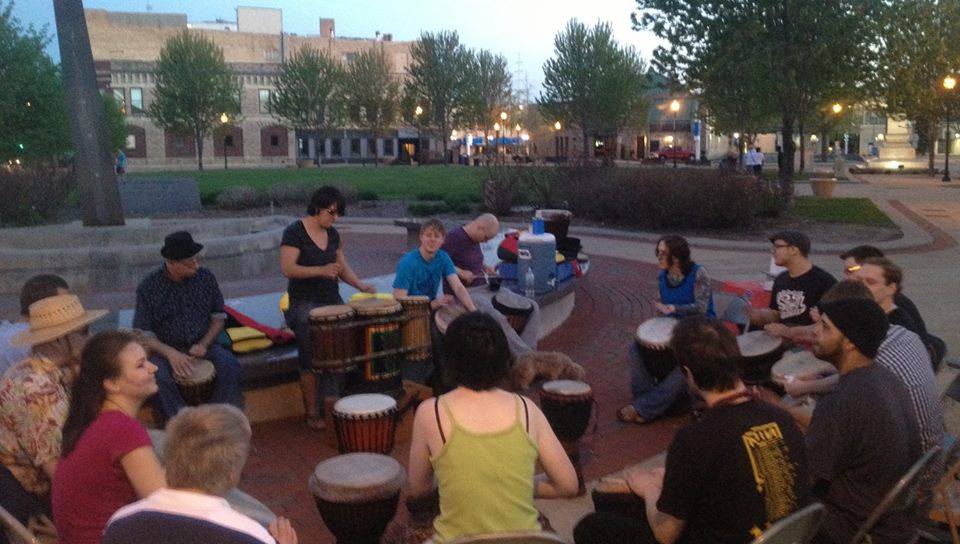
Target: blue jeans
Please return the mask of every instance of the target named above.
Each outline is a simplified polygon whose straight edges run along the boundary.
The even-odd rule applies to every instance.
[[[215,383],[210,403],[229,403],[243,410],[244,402],[241,384],[241,370],[239,362],[233,353],[217,344],[213,344],[207,351],[205,358],[213,363],[215,370]],[[167,359],[159,355],[154,354],[149,359],[158,367],[156,378],[159,388],[156,399],[156,404],[163,417],[167,420],[175,416],[178,411],[186,405],[175,383],[171,366]]]
[[[681,368],[677,366],[659,382],[650,374],[645,365],[638,345],[634,340],[631,344],[629,351],[631,382],[632,405],[638,414],[646,421],[654,420],[660,417],[679,399],[687,393],[687,385]]]

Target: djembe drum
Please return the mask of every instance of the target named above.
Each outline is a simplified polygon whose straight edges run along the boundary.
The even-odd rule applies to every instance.
[[[312,366],[315,370],[333,372],[345,372],[354,369],[357,346],[355,317],[356,313],[354,309],[347,305],[330,305],[314,308],[309,313],[310,332],[313,342]]]
[[[576,470],[581,494],[585,491],[581,468],[578,441],[584,434],[588,427],[593,405],[593,395],[591,387],[583,382],[572,380],[553,380],[545,382],[542,386],[540,398],[540,406],[546,418],[568,454]]]
[[[208,360],[195,360],[189,375],[185,376],[179,376],[175,375],[174,379],[180,393],[186,404],[190,406],[197,406],[209,402],[212,395],[215,384],[215,368],[212,362]]]
[[[836,367],[826,361],[818,359],[808,351],[785,353],[780,360],[773,364],[770,374],[773,381],[783,386],[795,379],[803,380],[816,379],[838,373]]]
[[[401,327],[402,345],[405,351],[405,359],[410,362],[420,362],[428,360],[431,355],[430,314],[430,299],[425,296],[405,296],[397,299],[401,304],[406,315],[406,321]]]
[[[642,322],[636,332],[636,339],[645,367],[658,382],[663,380],[677,365],[676,358],[670,346],[673,330],[678,322],[675,318],[663,317],[654,317]]]
[[[368,298],[350,301],[349,305],[357,312],[358,354],[357,372],[347,378],[347,390],[353,393],[385,393],[397,396],[402,392],[402,378],[401,373],[403,360],[401,326],[403,315],[401,304],[393,299]]]
[[[403,470],[399,462],[388,456],[371,453],[350,453],[329,459],[318,464],[311,475],[308,484],[320,514],[327,527],[340,543],[361,544],[377,544],[390,521],[395,515],[403,479]]]
[[[394,398],[381,394],[357,394],[341,398],[334,405],[332,415],[337,437],[339,453],[367,452],[383,454],[388,454],[393,450],[397,415],[397,403]]]
[[[786,349],[781,338],[772,335],[763,330],[758,331],[751,331],[738,336],[737,341],[741,355],[739,362],[742,380],[748,384],[760,384],[769,382],[771,377],[771,368],[780,358]]]
[[[533,311],[533,302],[526,298],[517,296],[509,296],[509,294],[503,291],[498,291],[491,301],[493,307],[499,312],[504,315],[511,326],[518,334],[522,334],[528,320]]]

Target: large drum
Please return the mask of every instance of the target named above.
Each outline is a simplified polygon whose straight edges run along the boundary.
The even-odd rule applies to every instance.
[[[815,379],[832,375],[837,373],[837,369],[831,363],[818,359],[807,350],[796,352],[787,352],[771,368],[771,380],[783,386],[794,379],[805,380]]]
[[[664,379],[678,365],[675,356],[670,346],[673,330],[678,322],[675,318],[663,317],[654,317],[642,322],[636,332],[636,340],[646,368],[655,379],[659,381]]]
[[[309,312],[310,329],[313,341],[312,365],[315,370],[335,372],[345,372],[354,368],[357,346],[355,314],[354,309],[347,305],[329,305],[315,308]]]
[[[208,360],[194,360],[190,374],[186,376],[179,376],[175,375],[174,380],[186,404],[190,406],[197,406],[209,402],[212,395],[215,383],[215,368],[212,362]]]
[[[448,325],[458,317],[468,312],[467,309],[458,302],[456,302],[440,307],[435,313],[434,317],[437,328],[440,333],[445,335]]]
[[[764,331],[753,331],[737,336],[741,357],[739,361],[742,379],[747,384],[758,384],[769,382],[771,375],[771,368],[781,357],[786,349],[781,338],[772,335]]]
[[[583,382],[572,380],[555,380],[546,382],[542,385],[541,396],[541,409],[559,439],[563,441],[573,442],[581,438],[587,429],[592,411],[593,395],[591,387]]]
[[[513,293],[508,293],[504,291],[500,291],[492,298],[492,305],[495,309],[506,317],[507,321],[518,334],[522,334],[529,317],[533,311],[533,302],[527,298],[514,295],[515,296],[509,296]]]
[[[401,326],[403,318],[401,304],[393,299],[368,298],[349,302],[357,314],[358,346],[357,372],[347,380],[347,391],[358,393],[386,393],[396,395],[402,391],[402,378],[401,373],[403,360]]]
[[[359,394],[342,397],[333,406],[333,418],[340,453],[365,452],[388,454],[393,450],[397,413],[397,403],[395,399],[383,394]]]
[[[412,362],[420,362],[428,360],[431,355],[430,312],[430,299],[425,296],[405,296],[397,299],[401,304],[407,318],[402,327],[402,345],[406,351],[405,356],[406,360]]]
[[[384,455],[369,453],[350,453],[329,459],[318,464],[311,475],[308,484],[324,523],[340,543],[361,544],[377,544],[395,513],[403,480],[403,469],[395,459]]]

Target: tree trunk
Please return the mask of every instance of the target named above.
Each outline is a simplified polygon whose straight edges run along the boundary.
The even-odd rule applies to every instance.
[[[314,147],[316,154],[315,163],[318,167],[322,162],[322,155],[325,154],[325,144],[321,137],[322,132],[321,131],[322,129],[320,125],[315,125],[314,130],[315,138],[315,142]],[[309,151],[309,145],[308,148]]]
[[[804,128],[802,124],[798,125],[799,144],[800,142],[799,149],[800,154],[799,165],[799,172],[803,173],[805,170],[805,152],[806,146]]]
[[[793,119],[789,116],[785,115],[782,120],[781,136],[783,141],[783,154],[784,158],[782,167],[779,173],[781,192],[781,197],[784,201],[784,205],[790,205],[793,199],[794,191],[792,178],[794,171],[794,159],[796,148],[793,139]]]
[[[82,210],[82,219],[84,226],[124,225],[124,218],[108,131],[105,124],[102,102],[97,89],[96,74],[81,0],[54,0],[56,25],[66,94],[66,102],[74,149],[74,168]]]
[[[582,133],[582,152],[581,163],[590,159],[590,146],[588,141],[589,139],[587,130],[583,128]]]
[[[928,136],[928,167],[930,176],[935,176],[935,165],[936,145],[938,141],[939,129],[938,122],[931,123],[932,128],[930,130]]]
[[[198,170],[203,171],[203,133],[196,127],[194,137],[195,135],[195,144],[197,149],[198,165]],[[224,145],[224,154],[226,153],[226,149]]]

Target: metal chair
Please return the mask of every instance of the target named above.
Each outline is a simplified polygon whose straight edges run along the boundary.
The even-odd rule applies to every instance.
[[[869,533],[883,516],[892,510],[905,510],[913,507],[918,500],[922,475],[941,453],[942,448],[938,445],[927,451],[897,482],[874,509],[852,539],[850,544],[869,544],[871,541]]]
[[[713,295],[715,312],[719,321],[729,322],[738,326],[742,332],[748,332],[750,325],[751,305],[749,301],[744,297],[730,293],[714,291]]]
[[[0,529],[5,531],[11,544],[38,544],[38,540],[29,530],[4,508],[0,507]]]
[[[468,536],[455,539],[448,542],[448,544],[553,544],[564,543],[566,542],[554,533],[546,532],[503,532]]]
[[[819,529],[823,519],[825,508],[821,503],[813,503],[776,522],[755,539],[752,544],[808,544],[814,537]]]

